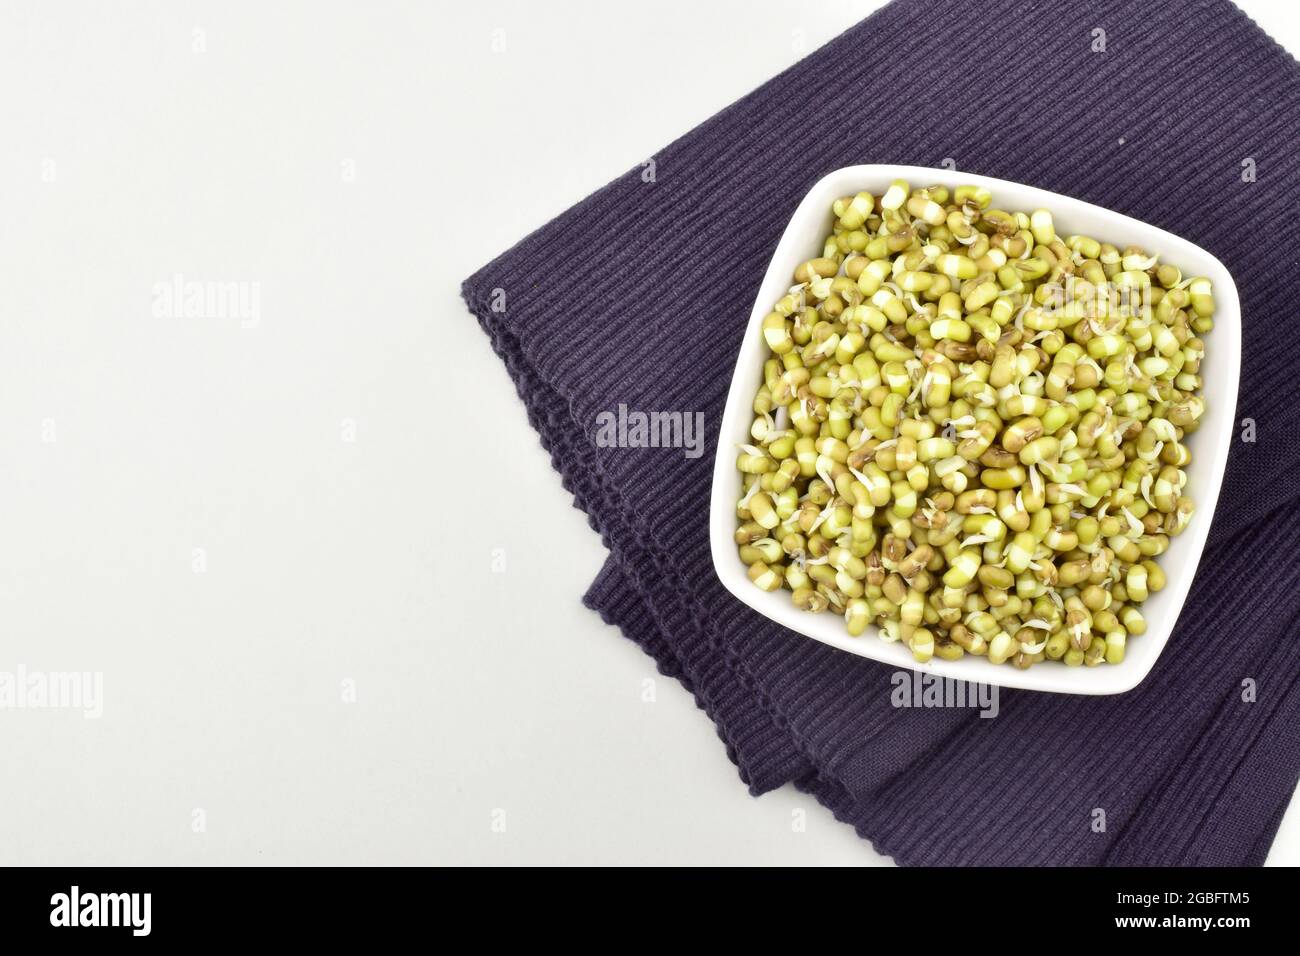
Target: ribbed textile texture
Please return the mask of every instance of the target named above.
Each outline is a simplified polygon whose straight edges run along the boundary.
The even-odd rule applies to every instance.
[[[1257,864],[1263,861],[1300,771],[1300,512],[1300,420],[1295,401],[1300,362],[1289,333],[1300,236],[1294,185],[1300,181],[1300,66],[1229,2],[979,3],[898,0],[659,152],[652,183],[637,166],[468,278],[462,293],[503,359],[557,470],[611,553],[585,600],[695,694],[754,794],[793,781],[900,864]],[[1255,442],[1235,440],[1209,544],[1178,626],[1151,675],[1132,693],[1102,698],[1003,691],[997,719],[981,719],[974,709],[893,708],[888,668],[795,636],[732,599],[713,574],[707,538],[708,498],[717,427],[745,323],[775,244],[798,202],[817,179],[839,166],[879,161],[937,167],[948,156],[963,169],[1072,195],[1180,233],[1224,260],[1238,284],[1243,308],[1243,362],[1238,417],[1255,419]],[[668,450],[597,447],[597,415],[622,403],[633,409],[704,412],[709,444],[699,459]],[[1106,30],[1106,52],[1092,51],[1096,28]],[[1247,158],[1255,163],[1257,182],[1241,179]]]

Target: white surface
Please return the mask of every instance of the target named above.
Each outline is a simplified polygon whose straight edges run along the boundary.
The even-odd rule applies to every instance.
[[[708,722],[676,683],[654,676],[649,660],[578,603],[603,553],[551,470],[499,363],[457,297],[458,280],[521,236],[866,14],[875,3],[810,2],[625,5],[593,3],[347,4],[290,3],[8,4],[0,16],[0,108],[7,144],[0,156],[0,433],[4,467],[0,497],[0,667],[103,671],[103,718],[56,710],[0,711],[6,762],[0,857],[6,863],[637,862],[868,863],[880,860],[845,827],[793,790],[749,799]],[[260,322],[154,317],[154,285],[175,276],[260,283]],[[1247,7],[1294,50],[1300,37],[1283,8]],[[1300,822],[1291,811],[1272,861],[1300,863]],[[194,548],[204,549],[206,572],[193,573]],[[505,573],[493,573],[493,549],[504,549]]]
[[[754,303],[727,398],[715,455],[710,511],[710,541],[714,567],[723,584],[737,598],[764,615],[800,633],[847,652],[940,677],[1046,692],[1100,695],[1122,693],[1140,684],[1155,664],[1177,620],[1201,556],[1217,501],[1232,437],[1240,371],[1241,320],[1237,289],[1226,267],[1208,251],[1162,229],[1087,202],[1023,184],[944,169],[896,165],[859,165],[830,171],[801,199],[776,247]],[[763,380],[763,367],[770,354],[760,330],[775,302],[789,292],[797,265],[819,254],[835,220],[830,208],[836,199],[866,190],[878,197],[899,178],[913,185],[980,186],[992,193],[995,208],[1028,213],[1041,208],[1051,210],[1059,236],[1084,234],[1123,248],[1134,245],[1181,269],[1184,276],[1210,278],[1216,301],[1215,327],[1207,337],[1206,356],[1200,370],[1207,410],[1196,433],[1186,439],[1193,456],[1188,468],[1188,492],[1199,505],[1195,521],[1183,534],[1174,537],[1159,561],[1168,585],[1141,605],[1148,630],[1129,644],[1121,665],[1073,669],[1049,662],[1025,670],[991,664],[972,655],[953,662],[937,658],[920,665],[903,642],[880,640],[880,629],[872,624],[859,638],[848,635],[841,615],[803,613],[791,603],[788,591],[763,592],[751,583],[735,546],[736,503],[742,494],[741,476],[736,467],[737,446],[751,442],[754,393]]]

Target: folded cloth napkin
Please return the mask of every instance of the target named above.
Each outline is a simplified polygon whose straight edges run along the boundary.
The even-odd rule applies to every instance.
[[[1227,0],[1082,3],[898,0],[656,154],[653,178],[636,167],[469,277],[462,291],[510,373],[555,467],[611,553],[585,600],[685,685],[712,719],[742,777],[756,794],[793,781],[901,864],[1257,864],[1263,861],[1300,771],[1300,516],[1293,501],[1300,492],[1300,348],[1279,325],[1293,309],[1300,217],[1292,194],[1300,167],[1300,66]],[[1004,691],[996,720],[968,708],[894,708],[889,667],[833,650],[774,625],[729,596],[713,574],[706,532],[711,463],[723,401],[750,308],[775,244],[797,203],[817,178],[842,165],[877,162],[938,166],[949,158],[962,169],[1063,192],[1159,225],[1209,249],[1230,267],[1243,307],[1243,361],[1238,418],[1250,420],[1233,447],[1207,550],[1178,626],[1154,670],[1136,690],[1111,698]],[[595,440],[599,416],[619,407],[703,413],[708,442],[700,458],[669,450],[608,447]]]

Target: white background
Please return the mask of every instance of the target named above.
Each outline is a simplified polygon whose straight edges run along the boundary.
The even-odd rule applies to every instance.
[[[792,788],[751,800],[708,721],[676,683],[658,677],[654,703],[642,700],[651,661],[579,604],[604,552],[549,466],[503,369],[457,296],[460,280],[520,237],[872,11],[869,2],[477,3],[5,3],[0,21],[0,392],[0,669],[103,671],[104,717],[95,721],[69,710],[0,710],[6,776],[0,791],[0,863],[879,863],[869,846]],[[153,287],[176,276],[258,284],[260,320],[157,318]],[[1300,37],[1284,3],[1242,5],[1294,52]],[[1269,862],[1300,863],[1300,820],[1292,810]],[[791,827],[797,809],[807,810],[806,832]]]

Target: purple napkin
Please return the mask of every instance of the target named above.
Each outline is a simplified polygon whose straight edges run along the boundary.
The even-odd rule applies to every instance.
[[[898,0],[656,154],[654,177],[632,169],[468,278],[462,292],[505,363],[556,469],[611,553],[584,601],[641,646],[696,696],[754,794],[794,782],[901,864],[1259,864],[1265,856],[1300,771],[1300,518],[1293,500],[1300,492],[1300,350],[1289,332],[1300,223],[1294,188],[1300,174],[1300,66],[1227,0],[1088,4]],[[774,246],[799,199],[820,176],[840,166],[878,161],[937,166],[950,157],[958,168],[1063,192],[1153,223],[1206,247],[1227,264],[1238,284],[1243,310],[1243,367],[1237,418],[1254,422],[1234,444],[1207,550],[1178,626],[1152,674],[1134,692],[1107,698],[1002,691],[993,720],[973,708],[898,708],[891,701],[893,669],[830,649],[770,623],[729,596],[713,574],[707,539],[708,496],[717,427],[745,322]],[[707,441],[699,458],[676,449],[608,447],[598,437],[601,415],[619,408],[703,414]]]

